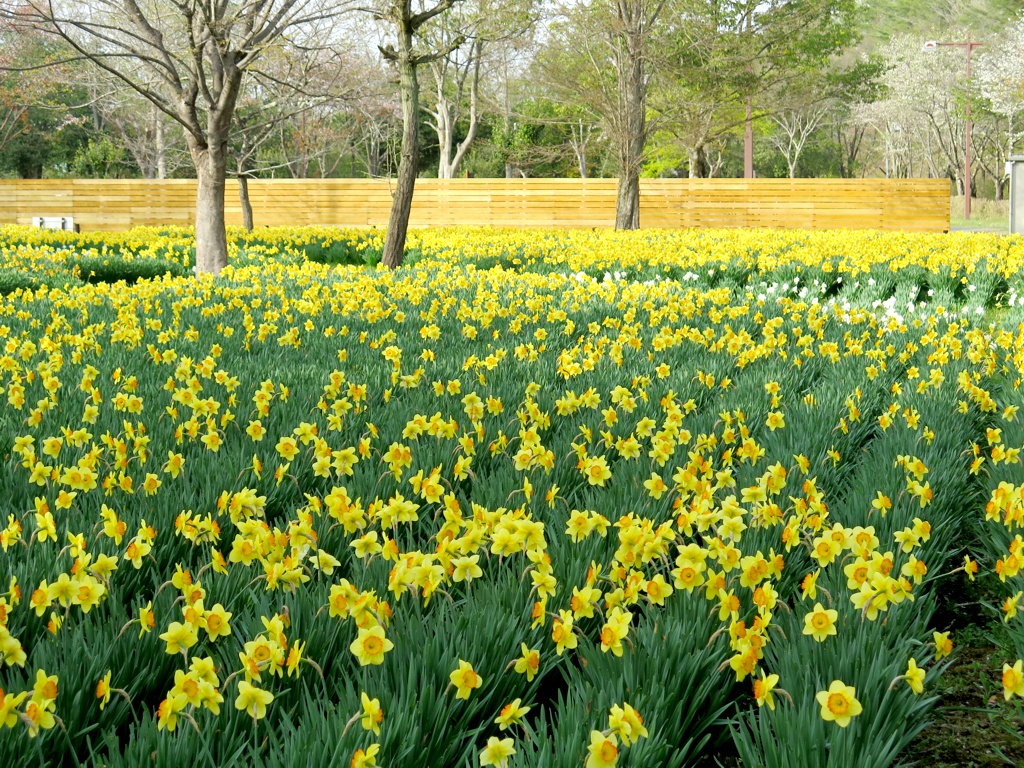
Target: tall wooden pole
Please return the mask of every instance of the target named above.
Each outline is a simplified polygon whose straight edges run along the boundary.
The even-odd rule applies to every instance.
[[[938,43],[931,41],[925,44],[924,49],[930,51],[939,46],[966,48],[967,55],[966,66],[967,81],[968,87],[966,97],[965,132],[964,181],[964,191],[965,195],[964,212],[965,221],[970,219],[971,209],[972,182],[971,177],[971,131],[972,127],[971,120],[970,93],[971,61],[972,52],[975,47],[980,47],[984,43],[972,41],[971,32],[968,30],[966,42],[944,42]]]

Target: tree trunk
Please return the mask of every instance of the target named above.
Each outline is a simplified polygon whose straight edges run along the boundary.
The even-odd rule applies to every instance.
[[[616,6],[617,24],[615,59],[617,83],[617,106],[614,124],[619,177],[616,216],[616,229],[637,229],[640,223],[639,178],[647,137],[646,110],[647,83],[645,73],[647,35],[658,14],[657,9],[648,17],[646,4],[641,2],[618,2]]]
[[[436,125],[436,131],[438,138],[438,179],[449,179],[454,178],[454,167],[452,162],[453,148],[453,134],[454,130],[453,119],[453,109],[448,99],[442,94],[437,98]],[[444,84],[438,76],[437,86],[440,93]]]
[[[451,129],[447,126],[439,131],[439,148],[438,179],[450,179],[454,178],[454,167],[451,161],[452,153],[452,138]]]
[[[633,230],[639,228],[639,174],[620,175],[618,182],[616,210],[616,230]]]
[[[418,167],[419,151],[419,137],[418,124],[419,100],[416,64],[411,60],[412,34],[411,30],[402,34],[408,36],[408,40],[400,40],[402,55],[398,63],[403,125],[403,135],[397,183],[394,194],[385,239],[382,263],[393,270],[402,264],[404,256],[404,249]]]
[[[156,179],[167,179],[166,142],[164,119],[163,114],[154,106],[156,167]]]
[[[642,42],[637,36],[626,34],[622,42],[625,58],[619,65],[619,82],[620,86],[619,107],[620,111],[617,141],[617,157],[619,169],[619,179],[616,209],[616,229],[638,229],[640,224],[639,177],[646,140],[646,120],[645,87],[642,50]]]
[[[248,178],[244,173],[238,175],[238,189],[243,221],[243,225],[248,232],[252,232],[254,228],[253,215],[253,211],[249,195]]]
[[[193,148],[192,153],[197,175],[196,220],[196,260],[197,274],[210,273],[216,276],[227,264],[227,248],[225,224],[225,197],[226,159],[223,145],[210,148]]]
[[[470,82],[470,107],[469,124],[467,128],[467,133],[463,141],[457,144],[454,156],[450,164],[450,178],[454,178],[470,146],[475,139],[478,129],[479,120],[478,105],[480,72],[482,53],[482,43],[477,39],[470,54],[474,56],[473,69]],[[449,123],[450,132],[454,132],[454,124]],[[453,144],[450,138],[449,147]]]
[[[688,152],[689,178],[706,178],[708,174],[708,167],[705,149],[703,145],[692,149]]]
[[[633,124],[625,136],[620,137],[618,149],[619,180],[616,207],[616,229],[638,229],[640,213],[639,206],[639,175],[642,158],[644,142],[642,128],[639,133],[634,133],[633,128],[638,120],[632,118],[628,121]],[[643,123],[642,111],[641,107],[641,116],[638,122]]]
[[[367,174],[369,178],[376,178],[380,175],[380,141],[375,137],[371,136],[367,140],[365,145]]]
[[[578,119],[578,126],[574,124],[570,124],[571,138],[571,146],[576,157],[578,170],[582,179],[588,178],[587,159],[587,148],[590,138],[590,130],[585,131],[582,119]],[[579,136],[577,137],[576,132],[577,126],[579,129]]]

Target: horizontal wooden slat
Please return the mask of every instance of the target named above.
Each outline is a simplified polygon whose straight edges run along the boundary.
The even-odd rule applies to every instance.
[[[641,181],[641,225],[645,227],[718,227],[763,226],[787,228],[863,228],[887,230],[944,231],[949,228],[950,203],[948,182],[939,179],[646,179]],[[450,226],[459,224],[546,227],[611,227],[615,221],[616,179],[418,179],[411,217],[412,226]],[[134,226],[191,225],[195,219],[195,180],[94,180],[0,180],[0,223],[29,224],[33,216],[72,216],[83,229],[125,229]],[[386,226],[395,182],[384,179],[277,179],[250,181],[250,196],[257,225],[321,224],[335,226]],[[242,216],[235,181],[227,182],[225,215],[229,224],[240,225]]]

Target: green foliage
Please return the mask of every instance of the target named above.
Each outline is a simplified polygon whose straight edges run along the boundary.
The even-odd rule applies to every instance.
[[[180,263],[161,258],[143,259],[122,259],[113,254],[105,257],[79,255],[69,259],[67,265],[70,272],[86,282],[93,283],[112,283],[122,281],[131,284],[141,279],[153,279],[166,276],[177,277],[184,276],[189,270]]]
[[[38,280],[33,276],[24,272],[6,268],[0,269],[0,295],[6,295],[18,290],[34,290],[38,288],[40,284]]]
[[[382,249],[366,243],[339,241],[332,242],[312,242],[303,247],[306,259],[311,262],[320,264],[339,265],[373,266],[379,263],[382,256]]]
[[[591,731],[607,729],[610,706],[627,702],[641,711],[649,735],[619,753],[620,766],[695,766],[736,753],[745,765],[886,768],[933,716],[942,664],[931,663],[936,597],[969,541],[990,560],[1004,555],[1014,536],[997,521],[981,531],[981,503],[998,482],[1016,482],[1017,463],[972,476],[970,447],[1000,415],[961,407],[960,372],[975,374],[1001,404],[1021,401],[1009,369],[987,372],[981,354],[998,340],[987,321],[938,313],[928,289],[955,297],[949,312],[998,289],[983,260],[964,284],[952,270],[875,267],[860,273],[779,258],[807,239],[744,238],[742,254],[719,232],[694,241],[694,251],[715,256],[661,266],[626,261],[617,247],[590,254],[583,274],[567,274],[568,241],[548,232],[536,243],[453,245],[439,258],[423,235],[404,270],[330,269],[308,257],[350,259],[373,248],[374,235],[298,230],[288,238],[238,234],[238,260],[220,280],[174,280],[35,295],[4,304],[9,361],[33,372],[23,408],[0,408],[0,509],[25,522],[23,540],[0,554],[5,579],[16,576],[24,601],[7,616],[9,634],[24,642],[28,664],[4,668],[4,690],[28,690],[39,667],[61,677],[56,710],[65,726],[29,739],[23,724],[0,740],[0,760],[48,764],[264,766],[270,768],[338,765],[375,742],[389,768],[473,768],[488,737],[509,735],[494,723],[502,707],[517,698],[532,709],[515,735],[515,768],[580,768]],[[444,585],[426,600],[418,588],[392,594],[394,561],[355,556],[352,532],[313,504],[341,484],[367,505],[411,492],[410,476],[444,466],[444,488],[465,518],[525,515],[542,524],[557,590],[547,614],[564,609],[594,563],[606,569],[633,532],[629,517],[668,527],[670,545],[640,565],[646,577],[670,576],[677,543],[709,547],[724,532],[681,523],[695,497],[671,478],[704,450],[709,484],[727,467],[735,496],[756,485],[772,461],[787,471],[787,486],[775,497],[788,517],[811,482],[824,494],[829,526],[872,528],[897,575],[910,561],[895,535],[925,518],[931,537],[912,553],[928,566],[924,582],[873,622],[852,606],[845,552],[822,572],[815,598],[800,599],[801,582],[816,569],[807,535],[787,548],[778,525],[762,524],[745,508],[742,554],[784,554],[784,567],[769,578],[778,594],[757,672],[780,674],[774,710],[754,707],[749,676],[734,670],[739,618],[748,630],[758,614],[734,567],[725,583],[743,597],[735,617],[720,617],[718,593],[678,588],[661,607],[638,592],[621,658],[600,646],[607,603],[575,623],[579,647],[556,655],[549,614],[535,627],[531,556],[479,548],[482,577]],[[80,493],[71,510],[54,509],[59,541],[37,541],[33,499],[54,496],[55,484],[34,485],[12,448],[16,436],[67,436],[91,395],[80,384],[87,364],[104,399],[89,433],[100,454],[100,478],[118,471],[105,445],[145,426],[149,453],[126,462],[136,488]],[[177,564],[202,578],[207,608],[218,602],[232,613],[230,637],[200,640],[189,655],[215,659],[225,698],[219,717],[199,708],[172,733],[158,729],[155,713],[184,664],[157,636],[182,615],[182,601],[167,581]],[[90,555],[126,553],[98,528],[104,503],[116,508],[131,538],[144,519],[160,532],[151,557],[120,561],[108,598],[87,613],[71,605],[55,637],[25,602],[40,580],[73,567],[65,532],[84,532]],[[307,567],[309,581],[294,590],[269,584],[262,562],[210,571],[212,547],[227,556],[238,528],[221,509],[221,500],[245,486],[267,498],[261,521],[338,558],[333,574]],[[275,700],[259,723],[234,707],[240,653],[274,614],[288,615],[287,640],[305,643],[299,676],[263,674]],[[54,234],[54,242],[98,252],[67,262],[85,277],[131,280],[184,272],[188,240],[165,242],[156,256],[123,239]],[[349,649],[356,623],[327,614],[331,587],[344,579],[391,602],[386,634],[396,644],[381,666],[361,666]],[[379,435],[350,473],[314,471],[312,444],[286,463],[272,446],[306,421],[333,450]],[[630,459],[613,444],[649,417],[661,422],[669,401],[687,405],[676,456],[659,466],[645,441],[640,456]],[[451,508],[424,503],[415,522],[387,530],[402,553],[439,551]],[[461,449],[434,435],[405,436],[413,413],[456,419],[477,446],[470,473],[461,480],[448,471]],[[183,393],[193,379],[219,411],[224,442],[215,454],[187,433]],[[822,720],[814,696],[835,678],[854,686],[865,711],[845,729]],[[541,444],[556,456],[551,470],[515,468],[521,427],[532,418]],[[559,372],[561,352],[611,348],[624,336],[627,315],[636,339],[569,377]],[[801,632],[813,600],[838,610],[837,635],[820,644]],[[929,314],[899,323],[883,308],[845,312],[843,302],[869,307],[882,297],[924,301]],[[192,543],[179,534],[185,509],[218,519],[220,541]],[[566,533],[573,509],[606,515],[608,530],[575,543]],[[580,444],[606,459],[613,475],[599,488],[582,476],[574,454]],[[471,662],[484,681],[468,700],[456,699],[447,677],[461,659]],[[923,460],[935,495],[926,508],[909,492],[906,454]],[[355,721],[362,693],[379,698],[385,714],[379,739]],[[465,399],[471,391],[501,398],[505,408],[468,427]],[[244,433],[265,381],[274,394],[259,444]],[[413,445],[412,464],[399,480],[380,456],[393,439]],[[63,356],[56,406],[25,418],[40,397],[57,354]],[[744,438],[726,435],[725,421],[742,424],[766,455],[752,461],[736,457]],[[117,694],[101,713],[92,691],[108,668],[132,704]],[[540,651],[540,669],[532,682],[512,669],[522,643]],[[599,393],[599,407],[558,412],[569,389]],[[925,695],[915,696],[901,677],[911,656],[927,671]],[[142,414],[128,415],[112,405],[128,384],[146,400]],[[608,393],[620,382],[636,396],[608,425]],[[152,598],[158,628],[140,637],[134,619]],[[770,333],[787,335],[774,354],[742,358]],[[642,485],[655,471],[674,487],[656,500]],[[92,447],[65,444],[58,461],[67,469]],[[161,468],[169,452],[181,452],[186,465],[177,479]],[[676,235],[639,233],[634,246],[649,249]],[[53,351],[20,345],[44,334],[66,346]],[[1020,424],[1011,420],[1004,429],[1007,444],[1024,445]],[[151,470],[164,484],[152,497],[138,486]],[[292,526],[307,511],[315,537],[299,537]],[[877,492],[889,494],[893,507],[883,516],[871,506]],[[353,403],[345,388],[365,384],[368,399]],[[786,428],[769,429],[767,415],[784,411]],[[490,368],[482,361],[500,347],[511,351]],[[396,348],[405,353],[397,369],[381,356]],[[595,581],[607,595],[616,587],[605,571]],[[125,273],[136,263],[153,264],[153,274]],[[526,344],[550,344],[530,362]],[[934,369],[945,383],[919,389]],[[915,410],[921,423],[909,427],[901,409]],[[895,403],[895,426],[879,423]],[[491,306],[488,323],[469,313]],[[778,383],[779,405],[765,386]]]
[[[78,149],[70,165],[70,175],[85,178],[129,178],[135,176],[137,169],[130,161],[127,151],[107,136],[90,137],[86,145]]]

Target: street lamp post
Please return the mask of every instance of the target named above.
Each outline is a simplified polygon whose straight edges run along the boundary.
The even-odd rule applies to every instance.
[[[971,120],[969,82],[971,75],[971,55],[974,48],[982,46],[984,43],[972,41],[969,30],[965,42],[943,42],[929,41],[924,44],[923,51],[935,51],[939,46],[965,48],[967,53],[966,70],[968,85],[968,92],[966,100],[965,139],[964,174],[964,190],[965,194],[964,213],[965,220],[969,220],[971,211]]]

